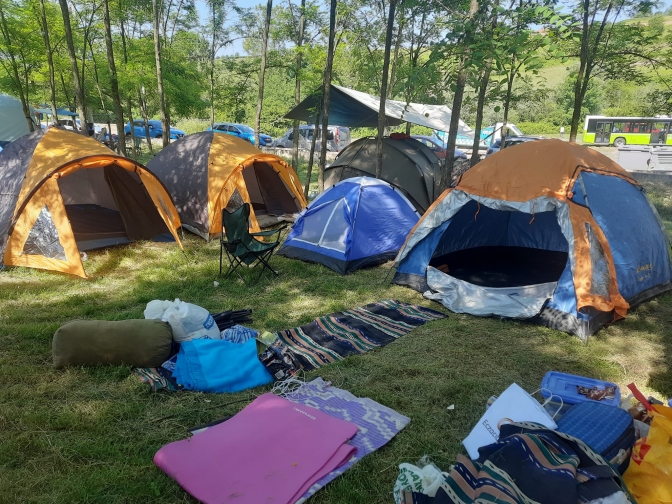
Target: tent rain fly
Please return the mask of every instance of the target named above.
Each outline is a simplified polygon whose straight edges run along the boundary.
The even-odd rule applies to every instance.
[[[377,127],[380,102],[380,98],[366,93],[332,84],[330,93],[329,120],[330,124],[351,127]],[[387,126],[397,126],[405,122],[427,127],[439,131],[448,131],[451,119],[451,109],[443,105],[429,105],[410,102],[410,103],[388,99],[385,103],[385,114]],[[320,108],[321,96],[321,90],[317,90],[284,116],[286,118],[315,123],[317,112]],[[473,135],[471,128],[460,119],[459,124],[459,133]]]

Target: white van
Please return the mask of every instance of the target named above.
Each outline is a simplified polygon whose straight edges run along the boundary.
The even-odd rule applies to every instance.
[[[351,143],[350,129],[346,127],[332,126],[328,126],[327,135],[327,151],[338,152]],[[312,141],[314,129],[314,125],[299,125],[299,131],[300,135],[299,140],[299,148],[304,149],[310,149]],[[292,127],[284,135],[284,136],[274,140],[273,146],[283,148],[293,148],[294,130]],[[319,150],[319,143],[321,139],[320,128],[316,142],[316,150]]]

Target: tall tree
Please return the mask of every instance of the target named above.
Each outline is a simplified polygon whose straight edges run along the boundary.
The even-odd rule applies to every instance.
[[[324,191],[324,174],[326,162],[326,158],[328,135],[330,96],[330,92],[334,54],[335,30],[337,7],[337,0],[331,0],[330,8],[329,35],[327,54],[323,83],[322,119],[321,140],[321,152],[319,161],[318,182],[318,189],[320,193]]]
[[[209,81],[210,87],[209,91],[210,109],[210,126],[214,128],[215,114],[215,98],[216,84],[215,69],[216,55],[220,48],[226,44],[227,33],[225,28],[227,0],[207,0],[207,4],[209,9],[210,19],[209,28],[210,32],[209,59],[210,66],[209,71]]]
[[[470,5],[468,14],[465,21],[463,43],[467,48],[466,52],[460,57],[454,90],[453,102],[446,148],[446,155],[444,167],[441,179],[440,190],[442,191],[451,186],[452,180],[452,170],[454,162],[457,136],[459,128],[459,123],[462,105],[467,78],[467,63],[469,58],[468,49],[469,45],[471,44],[474,30],[473,19],[477,12],[478,8],[478,0],[470,0]]]
[[[302,49],[305,25],[305,16],[306,0],[301,0],[301,5],[299,19],[298,33],[296,42],[297,48],[296,54],[295,75],[295,107],[301,102],[301,72],[303,52]],[[293,129],[292,162],[292,166],[295,171],[298,171],[298,166],[299,162],[298,155],[300,135],[299,120],[294,120]]]
[[[383,148],[383,138],[386,126],[386,104],[391,45],[393,34],[393,29],[397,0],[390,0],[385,43],[380,96],[380,101],[378,117],[377,152],[376,165],[376,178],[381,178],[382,172]]]
[[[663,36],[663,30],[648,29],[645,25],[620,23],[620,17],[625,8],[636,9],[649,0],[580,0],[576,13],[578,22],[574,25],[581,28],[576,34],[580,44],[571,51],[569,55],[579,57],[579,66],[574,85],[574,103],[570,129],[570,141],[576,141],[582,113],[582,105],[590,86],[592,79],[597,75],[605,79],[628,79],[642,84],[651,78],[651,69],[657,70],[662,67],[669,67],[670,44]]]
[[[67,0],[59,0],[64,23],[65,37],[73,75],[73,79],[74,89],[81,129],[81,134],[88,136],[87,120],[86,119],[84,94],[80,82],[79,73],[72,32],[69,8]]]
[[[42,35],[44,41],[48,67],[49,77],[50,103],[52,111],[53,121],[57,122],[58,118],[56,102],[56,92],[55,71],[53,57],[53,53],[50,41],[49,28],[46,11],[45,0],[40,0],[40,15]]]
[[[19,49],[16,45],[14,40],[12,31],[7,20],[5,9],[2,2],[0,2],[0,29],[3,39],[3,48],[5,53],[9,60],[10,69],[7,73],[11,76],[14,86],[18,93],[22,106],[30,131],[34,131],[34,125],[28,101],[28,92],[27,81],[24,88],[24,81],[20,75],[19,70],[19,66],[18,55]],[[3,60],[3,66],[7,66]]]
[[[255,118],[255,145],[260,147],[260,126],[264,92],[264,81],[266,68],[267,50],[272,9],[273,0],[267,0],[266,14],[264,28],[262,36],[261,61],[260,74],[259,73],[258,99]]]
[[[114,56],[110,17],[109,4],[108,0],[103,0],[103,14],[105,34],[105,38],[107,58],[110,72],[110,81],[111,95],[113,103],[117,128],[118,146],[120,153],[126,156],[125,138],[123,114],[123,109],[119,92],[119,87],[116,66]]]
[[[154,41],[154,48],[156,64],[157,80],[157,87],[159,102],[160,113],[162,124],[163,136],[162,134],[163,146],[166,147],[170,142],[170,123],[167,111],[164,89],[164,84],[162,70],[161,43],[160,34],[159,9],[157,4],[157,0],[152,0],[153,33]],[[133,149],[136,147],[133,144]],[[131,131],[133,134],[133,127]]]

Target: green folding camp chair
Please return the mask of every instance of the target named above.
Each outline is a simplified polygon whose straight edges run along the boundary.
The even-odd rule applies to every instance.
[[[255,282],[259,280],[266,268],[277,276],[279,272],[270,267],[268,262],[273,252],[280,242],[280,233],[287,225],[272,230],[255,233],[249,233],[249,223],[250,207],[249,203],[245,203],[232,213],[224,209],[222,213],[222,234],[220,240],[220,276],[222,272],[223,255],[225,251],[230,263],[224,278],[228,278],[234,271],[245,284],[248,284],[238,270],[240,266],[246,265],[251,269],[261,264],[262,268],[260,273]],[[257,238],[268,237],[277,234],[275,241],[265,242]]]

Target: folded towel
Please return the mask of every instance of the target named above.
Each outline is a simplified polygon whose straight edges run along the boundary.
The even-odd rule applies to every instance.
[[[207,392],[236,392],[267,384],[273,381],[272,377],[257,357],[256,340],[252,338],[242,345],[223,340],[211,340],[199,339],[182,342],[173,373],[173,378],[186,389]]]

